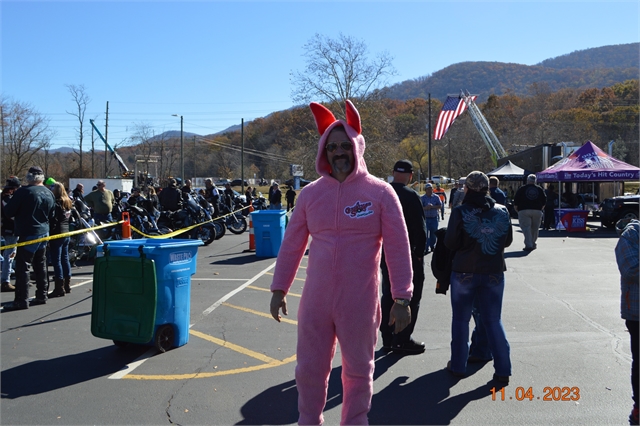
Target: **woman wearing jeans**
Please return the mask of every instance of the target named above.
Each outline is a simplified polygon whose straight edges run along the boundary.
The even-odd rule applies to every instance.
[[[489,194],[489,179],[483,172],[473,171],[467,177],[464,188],[465,195],[462,204],[452,211],[445,237],[445,245],[455,253],[452,264],[451,285],[451,301],[453,314],[452,325],[451,357],[447,369],[456,376],[465,376],[469,353],[469,323],[475,298],[475,303],[486,329],[489,345],[494,358],[495,380],[508,383],[511,372],[510,349],[501,320],[502,301],[504,289],[504,272],[506,268],[504,260],[504,248],[511,244],[513,237],[510,217],[506,207],[495,203]]]
[[[53,291],[47,295],[49,298],[65,296],[65,293],[70,293],[71,268],[68,251],[70,239],[69,237],[65,237],[50,240],[50,255],[54,270],[54,277],[55,287]],[[54,183],[52,190],[56,200],[55,211],[55,217],[50,226],[50,236],[69,233],[69,222],[73,209],[73,204],[68,196],[64,187],[61,183]]]

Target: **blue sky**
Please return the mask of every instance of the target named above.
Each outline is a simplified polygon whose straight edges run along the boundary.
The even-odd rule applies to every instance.
[[[156,134],[180,128],[180,120],[171,114],[184,115],[184,131],[203,135],[217,132],[233,125],[291,107],[290,71],[304,69],[303,46],[316,32],[333,38],[342,33],[365,41],[371,54],[386,51],[394,57],[393,64],[398,73],[392,83],[427,75],[455,63],[467,61],[498,61],[530,65],[575,51],[608,45],[639,42],[639,7],[636,1],[615,2],[545,1],[534,2],[436,1],[321,2],[295,1],[206,1],[184,2],[162,1],[2,1],[0,5],[1,21],[1,92],[4,97],[30,104],[50,121],[57,133],[52,146],[77,146],[77,119],[65,112],[76,108],[65,84],[84,85],[91,100],[85,117],[94,118],[100,129],[104,130],[105,108],[109,101],[109,142],[116,146],[131,136],[136,124],[148,124]]]

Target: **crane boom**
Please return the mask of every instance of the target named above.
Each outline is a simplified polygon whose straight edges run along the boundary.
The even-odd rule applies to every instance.
[[[129,170],[128,168],[118,153],[109,145],[96,126],[93,119],[89,119],[92,126],[97,133],[100,138],[116,160],[121,170],[123,175],[128,174]]]
[[[466,104],[473,122],[490,152],[493,162],[497,167],[497,160],[505,157],[508,155],[495,134],[484,116],[473,100],[469,93],[466,94],[461,91],[461,96]]]

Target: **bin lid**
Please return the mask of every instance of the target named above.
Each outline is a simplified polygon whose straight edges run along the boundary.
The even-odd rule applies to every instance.
[[[103,245],[98,246],[98,252],[104,252],[104,246],[112,246],[125,249],[137,249],[141,246],[143,246],[143,250],[146,254],[155,249],[171,249],[189,247],[200,246],[204,244],[202,240],[198,239],[169,239],[140,238],[142,239],[121,240],[105,241]]]

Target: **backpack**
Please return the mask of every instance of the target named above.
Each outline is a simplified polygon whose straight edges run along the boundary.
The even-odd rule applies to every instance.
[[[450,284],[450,278],[452,270],[452,263],[454,255],[454,252],[445,246],[444,239],[447,230],[446,226],[437,230],[435,233],[437,241],[432,255],[431,264],[431,269],[433,274],[436,279],[436,287],[435,292],[438,294],[445,294],[449,288]]]

